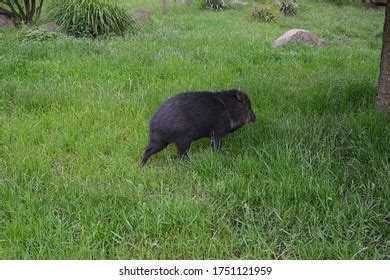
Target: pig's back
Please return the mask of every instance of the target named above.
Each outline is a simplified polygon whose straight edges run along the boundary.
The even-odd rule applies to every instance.
[[[197,138],[208,136],[214,125],[217,122],[224,110],[223,104],[216,98],[215,94],[204,92],[194,93],[192,92],[180,94],[171,98],[163,104],[162,104],[157,112],[153,117],[150,123],[150,127],[151,133],[157,133],[167,139],[178,137],[183,134],[191,134],[192,137]]]

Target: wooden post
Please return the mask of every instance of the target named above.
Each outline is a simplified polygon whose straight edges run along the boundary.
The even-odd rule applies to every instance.
[[[379,90],[377,102],[378,109],[384,109],[386,113],[390,114],[390,1],[388,1],[386,5],[385,18],[384,28],[383,35],[383,41],[381,57],[380,71],[379,86]]]
[[[167,15],[168,11],[168,0],[163,0],[163,14],[166,15]]]

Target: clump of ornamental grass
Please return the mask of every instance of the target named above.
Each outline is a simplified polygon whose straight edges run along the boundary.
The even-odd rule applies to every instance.
[[[52,19],[59,27],[63,32],[76,37],[90,37],[94,38],[99,36],[116,35],[122,35],[128,32],[134,32],[136,29],[136,22],[133,15],[127,11],[124,7],[120,6],[117,1],[113,0],[52,0],[48,9],[48,17]]]

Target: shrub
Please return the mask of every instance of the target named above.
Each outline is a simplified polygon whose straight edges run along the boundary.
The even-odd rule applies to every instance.
[[[6,15],[13,20],[16,24],[20,23],[24,23],[30,25],[34,22],[33,21],[39,17],[41,12],[44,0],[23,0],[25,1],[17,0],[12,1],[8,0],[0,0],[0,14]]]
[[[279,2],[280,11],[282,11],[285,16],[289,16],[291,15],[295,16],[297,13],[298,8],[298,4],[294,2]]]
[[[198,5],[201,9],[205,9],[220,10],[228,8],[228,4],[226,0],[198,0]]]
[[[256,20],[264,22],[276,22],[277,18],[277,14],[278,12],[272,5],[268,4],[255,4],[252,9],[251,16],[254,20]]]
[[[134,31],[136,24],[133,16],[122,7],[114,0],[55,0],[50,3],[48,17],[58,24],[59,28],[69,34],[78,37],[94,37],[113,34],[122,35],[127,31]]]

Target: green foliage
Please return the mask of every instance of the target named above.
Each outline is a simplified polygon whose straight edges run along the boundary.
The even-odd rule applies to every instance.
[[[25,1],[18,0],[10,1],[4,0],[0,0],[0,14],[4,14],[10,17],[16,24],[23,23],[31,25],[40,15],[44,1],[45,0],[23,0]]]
[[[282,11],[285,16],[294,16],[298,13],[297,12],[299,5],[295,2],[279,2],[280,11]]]
[[[64,38],[64,35],[60,34],[62,33],[55,32],[51,32],[43,29],[39,29],[39,28],[28,32],[24,37],[23,42],[27,43],[34,42],[44,42],[55,41],[59,39],[60,38]]]
[[[113,34],[122,35],[128,31],[135,31],[136,25],[134,18],[126,9],[113,0],[52,0],[48,9],[48,16],[59,25],[59,28],[68,34],[78,37],[94,37]]]
[[[201,9],[205,9],[220,10],[228,8],[228,0],[197,0],[198,5]]]
[[[265,22],[276,22],[278,13],[277,11],[272,5],[268,4],[256,4],[252,7],[251,16],[254,20]]]

